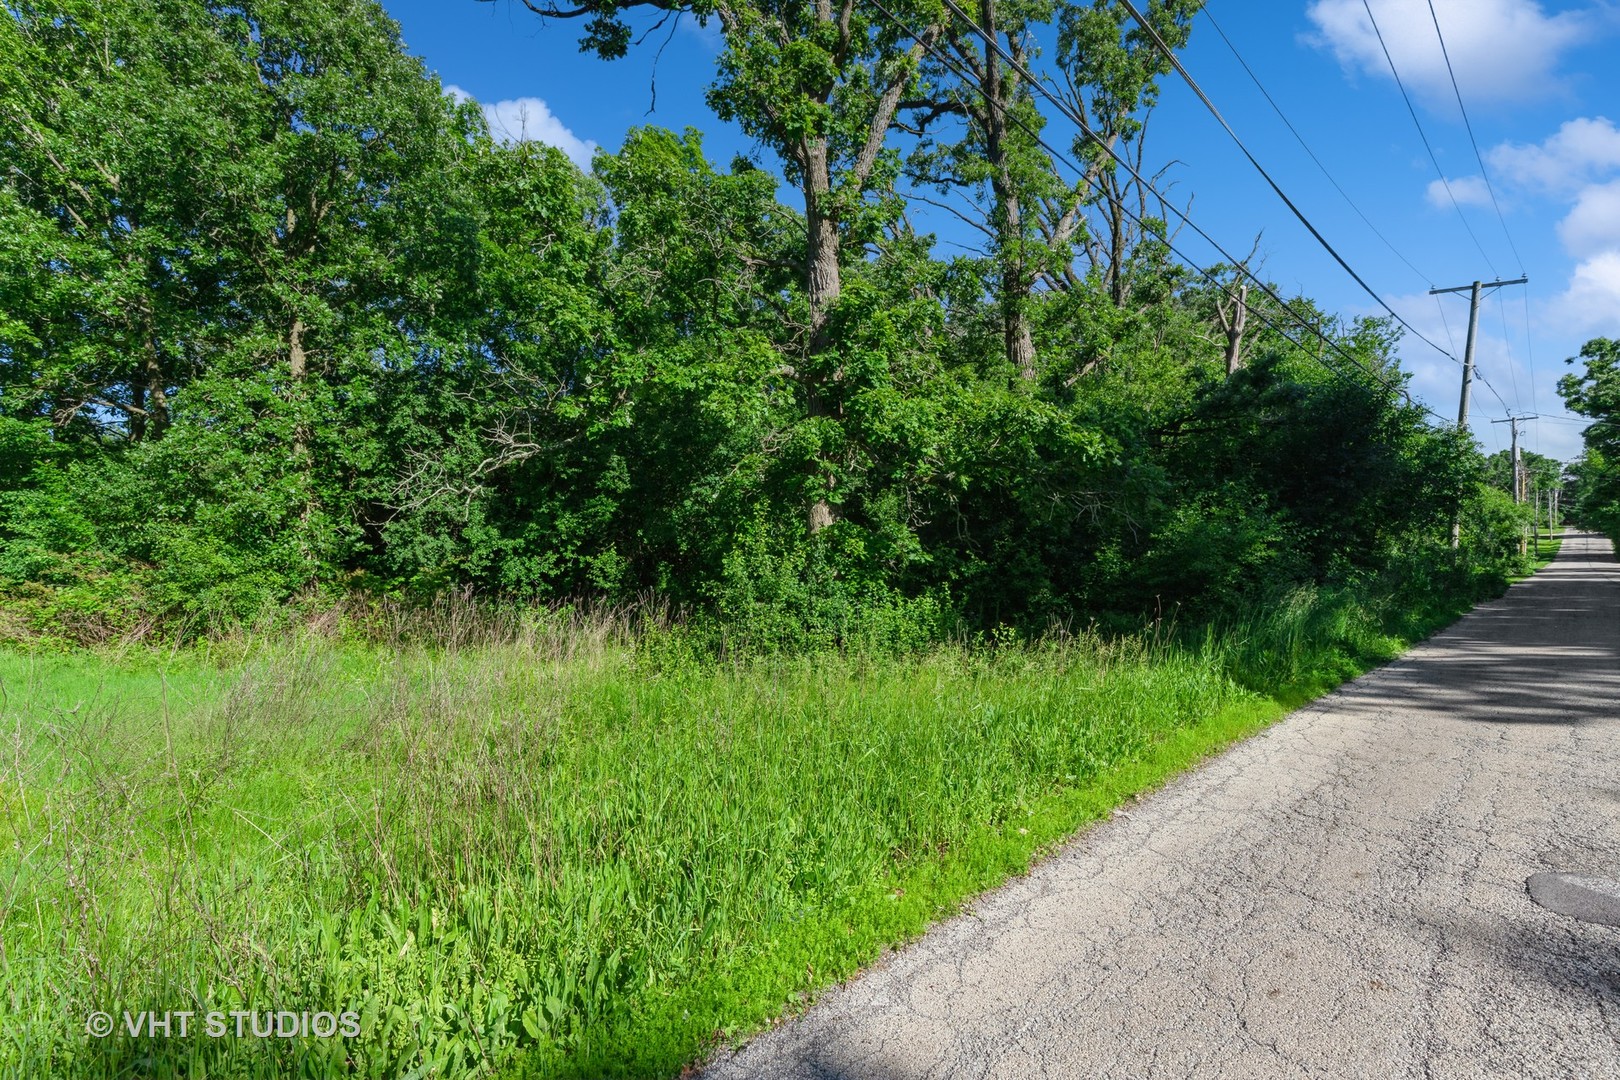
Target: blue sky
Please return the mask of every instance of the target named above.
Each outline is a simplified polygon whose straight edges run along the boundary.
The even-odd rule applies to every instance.
[[[1554,384],[1591,336],[1620,336],[1620,128],[1620,9],[1603,3],[1520,0],[1434,0],[1440,27],[1506,228],[1493,207],[1461,116],[1426,0],[1371,0],[1372,9],[1462,215],[1448,198],[1371,30],[1361,0],[1211,0],[1208,11],[1339,184],[1390,244],[1373,232],[1302,149],[1206,18],[1199,18],[1183,61],[1259,160],[1363,278],[1422,333],[1460,357],[1467,320],[1465,296],[1429,297],[1427,289],[1528,274],[1530,285],[1501,289],[1482,306],[1477,360],[1488,385],[1475,383],[1471,428],[1488,451],[1506,445],[1507,412],[1548,417],[1525,425],[1527,447],[1565,459],[1578,454],[1580,424],[1553,418],[1564,411]],[[625,60],[609,64],[577,51],[578,24],[542,21],[511,0],[384,0],[410,47],[448,85],[482,103],[497,131],[557,144],[584,163],[595,148],[613,151],[630,128],[642,124],[701,129],[709,156],[721,163],[742,152],[774,168],[769,152],[715,118],[702,100],[721,42],[688,19],[650,34]],[[1180,80],[1171,76],[1148,130],[1149,159],[1169,167],[1173,197],[1227,249],[1246,254],[1258,234],[1265,275],[1346,317],[1378,311],[1374,304],[1299,224]],[[1416,395],[1448,419],[1456,415],[1460,369],[1456,362],[1410,336],[1401,349]],[[1176,242],[1206,265],[1221,258],[1189,231]],[[968,239],[940,221],[941,238]]]

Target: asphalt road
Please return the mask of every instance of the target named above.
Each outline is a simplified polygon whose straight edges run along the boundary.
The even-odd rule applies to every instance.
[[[1604,539],[1572,535],[1553,565],[1388,666],[1357,680],[1093,828],[1029,875],[994,893],[821,1000],[805,1015],[710,1063],[705,1080],[920,1080],[924,1078],[1259,1077],[1620,1077],[1620,928],[1579,921],[1533,903],[1525,881],[1540,871],[1620,879],[1620,571]]]

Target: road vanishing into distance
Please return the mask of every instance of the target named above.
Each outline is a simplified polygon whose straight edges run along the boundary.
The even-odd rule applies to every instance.
[[[1620,572],[1606,539],[1569,533],[1555,563],[1394,662],[1342,688],[1085,832],[1059,854],[821,999],[808,1013],[709,1063],[704,1080],[907,1080],[976,1078],[1620,1077],[1620,928],[1559,913],[1533,900],[1526,880],[1540,873],[1620,880]],[[1538,899],[1591,918],[1620,920],[1620,898],[1606,882],[1538,878]]]

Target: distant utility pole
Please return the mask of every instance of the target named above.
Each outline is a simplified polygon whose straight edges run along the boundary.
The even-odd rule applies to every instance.
[[[1430,289],[1430,295],[1470,291],[1470,314],[1466,339],[1457,427],[1466,431],[1468,422],[1471,385],[1475,368],[1474,357],[1480,301],[1484,290],[1493,290],[1500,287],[1527,283],[1527,276],[1511,280],[1501,280],[1485,283],[1476,280],[1469,285],[1455,287]],[[1451,547],[1458,548],[1460,541],[1460,509],[1453,522],[1451,536]],[[1514,486],[1517,493],[1517,479]]]
[[[1539,419],[1539,416],[1511,416],[1502,420],[1493,420],[1492,423],[1510,422],[1512,435],[1511,450],[1512,484],[1515,504],[1523,504],[1525,494],[1524,471],[1521,465],[1519,443],[1519,424],[1525,421]],[[1520,555],[1526,554],[1526,540],[1521,532]],[[1537,541],[1539,552],[1539,535]]]
[[[1539,560],[1540,552],[1540,532],[1539,528],[1541,505],[1541,493],[1537,484],[1531,484],[1533,511],[1531,520],[1532,524],[1532,535],[1535,555]]]

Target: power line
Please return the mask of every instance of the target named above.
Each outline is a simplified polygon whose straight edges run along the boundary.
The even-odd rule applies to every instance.
[[[1475,347],[1481,289],[1488,288],[1494,293],[1499,287],[1525,283],[1526,279],[1521,278],[1513,281],[1494,281],[1487,284],[1476,281],[1471,285],[1430,289],[1430,295],[1437,297],[1441,294],[1469,292],[1471,295],[1465,358],[1462,364],[1463,369],[1462,392],[1459,407],[1459,426],[1466,426],[1470,384],[1477,379],[1487,387],[1497,399],[1507,414],[1511,416],[1514,411],[1486,376],[1475,358]],[[1445,321],[1449,338],[1449,322]],[[1442,308],[1442,320],[1446,319]]]
[[[1154,28],[1130,0],[1120,0],[1127,10],[1149,36],[1157,48],[1169,61],[1190,87],[1239,147],[1248,159],[1267,181],[1272,188],[1282,199],[1313,235],[1362,287],[1370,295],[1405,327],[1430,346],[1456,363],[1461,364],[1455,355],[1455,342],[1452,340],[1452,351],[1448,352],[1419,331],[1397,313],[1374,292],[1366,283],[1327,242],[1276,183],[1248,149],[1230,126],[1210,99],[1199,86],[1177,57]],[[1285,116],[1233,45],[1206,9],[1205,14],[1209,20],[1243,66],[1279,115],[1312,157],[1328,178],[1358,213],[1362,216],[1385,243],[1410,267],[1422,277],[1427,277],[1395,249],[1376,227],[1366,217],[1337,183],[1302,138]],[[1504,398],[1479,368],[1476,366],[1474,376],[1486,386],[1502,405],[1504,409],[1511,412]],[[1397,72],[1396,77],[1397,84],[1401,86],[1403,97],[1405,94],[1404,85],[1401,85]],[[1386,48],[1385,53],[1386,59],[1390,59]],[[1414,110],[1413,115],[1414,123],[1417,118]],[[1434,155],[1431,147],[1430,152],[1432,160]],[[1440,178],[1445,182],[1443,171]],[[1424,136],[1425,145],[1428,145],[1426,136]],[[1449,339],[1449,324],[1447,324],[1447,331]],[[1371,19],[1371,12],[1369,7],[1368,14]],[[1422,134],[1421,124],[1418,131]],[[1392,72],[1395,70],[1391,61]],[[1407,104],[1411,109],[1410,99]],[[1463,224],[1467,227],[1466,218]],[[1485,253],[1481,247],[1482,256]],[[1475,239],[1476,247],[1479,242]],[[1458,207],[1459,214],[1462,212]],[[1375,23],[1375,33],[1377,28]]]
[[[1526,344],[1527,366],[1531,385],[1532,407],[1538,407],[1539,403],[1536,389],[1530,314],[1528,299],[1528,285],[1522,295]],[[1539,429],[1535,436],[1537,440],[1537,449],[1539,453]]]
[[[1455,353],[1456,347],[1455,339],[1449,327],[1449,321],[1445,314],[1444,306],[1438,295],[1433,296],[1441,318],[1444,329],[1453,353]]]
[[[1433,0],[1428,0],[1428,5],[1452,86],[1472,146],[1497,217],[1513,254],[1520,264],[1522,276],[1524,263],[1509,230],[1492,185],[1460,91],[1443,34],[1441,30]]]
[[[1468,136],[1499,223],[1513,255],[1520,265],[1522,277],[1524,262],[1510,231],[1496,195],[1464,102],[1433,1],[1428,0],[1428,5],[1452,86]],[[1538,405],[1536,388],[1528,302],[1528,289],[1523,296],[1527,363],[1533,409]],[[1515,400],[1519,401],[1506,321],[1505,306],[1497,296],[1504,333],[1504,342],[1509,351],[1510,375],[1513,379]],[[1531,433],[1539,454],[1539,428]]]
[[[1491,391],[1506,412],[1510,414],[1514,411],[1507,403],[1499,392],[1483,373],[1476,360],[1474,377]]]
[[[952,0],[944,0],[945,6],[966,24],[1033,89],[1040,93],[1134,179],[1241,272],[1301,326],[1314,334],[1353,365],[1374,379],[1392,393],[1402,393],[1410,403],[1410,395],[1364,365],[1340,345],[1303,317],[1278,295],[1272,287],[1252,272],[1187,215],[1167,199],[1077,113],[1056,97]],[[1021,128],[1057,159],[1084,177],[1085,171],[1066,158],[1029,127],[1014,118]],[[1164,243],[1179,257],[1218,287],[1227,287],[1178,248],[1166,237]],[[926,43],[926,50],[960,78],[968,78],[958,67],[942,57]],[[881,6],[876,6],[917,41],[923,41],[916,33]],[[1292,341],[1281,329],[1260,310],[1250,308],[1270,327]],[[1121,204],[1119,209],[1140,226],[1147,227],[1140,217]],[[1342,378],[1344,373],[1317,356],[1318,363]],[[1421,409],[1443,423],[1444,419],[1425,406]]]
[[[1499,316],[1504,333],[1503,342],[1507,355],[1507,360],[1510,376],[1510,382],[1516,405],[1522,412],[1522,402],[1517,385],[1516,372],[1516,367],[1512,353],[1512,346],[1508,331],[1505,310],[1505,305],[1502,300],[1500,290],[1495,290],[1494,295],[1499,311]],[[1536,403],[1532,401],[1532,408]]]
[[[1295,127],[1216,20],[1206,5],[1201,11],[1278,116],[1318,168],[1352,209],[1387,248],[1420,278],[1432,286],[1435,280],[1419,268],[1392,243],[1344,189]]]
[[[1423,142],[1443,186],[1464,228],[1494,276],[1500,276],[1468,222],[1439,162],[1432,146],[1419,120],[1411,99],[1398,72],[1368,0],[1363,0],[1363,6],[1414,124]]]
[[[1058,99],[1001,47],[994,38],[950,0],[943,0],[947,8],[965,23],[1034,90],[1042,95],[1118,165],[1124,168],[1144,190],[1152,193],[1167,208],[1225,258],[1302,327],[1351,364],[1392,393],[1400,394],[1424,413],[1442,423],[1447,421],[1432,409],[1412,401],[1410,394],[1367,366],[1307,320],[1277,294],[1273,288],[1236,259],[1185,213],[1169,201],[1105,140],[1101,139],[1076,112]],[[877,0],[872,0],[874,7],[922,46],[928,54],[958,77],[970,82],[969,76]],[[1014,114],[1009,118],[1059,163],[1064,164],[1084,178],[1087,172],[1060,152]],[[1225,284],[1198,264],[1166,237],[1163,242],[1174,254],[1216,286],[1233,295]],[[1304,347],[1258,307],[1249,310],[1296,347]],[[1311,357],[1339,378],[1347,378],[1343,370],[1328,363],[1321,354]],[[1148,228],[1143,219],[1121,203],[1120,210],[1140,227]]]
[[[1248,160],[1295,216],[1319,243],[1375,302],[1411,333],[1439,352],[1448,355],[1440,346],[1418,330],[1390,306],[1350,265],[1327,240],[1284,191],[1255,157],[1166,43],[1131,0],[1119,0],[1148,35],[1151,40],[1225,130]],[[945,0],[948,6],[955,8],[954,0]]]
[[[1343,188],[1295,127],[1214,17],[1207,6],[1201,9],[1202,13],[1240,64],[1281,120],[1318,168],[1350,206],[1370,229],[1385,245],[1394,254],[1416,274],[1433,285],[1433,279],[1419,268],[1398,249],[1392,243]],[[1449,321],[1445,315],[1443,304],[1436,296],[1436,302],[1451,350],[1439,350],[1454,362],[1462,363],[1456,359],[1456,343],[1449,327]],[[1506,401],[1485,375],[1481,366],[1476,364],[1475,376],[1497,399],[1504,409],[1508,409]],[[1519,399],[1515,378],[1515,384],[1513,390],[1516,403]],[[1132,9],[1132,13],[1141,22],[1141,16]],[[1514,375],[1510,355],[1510,375]],[[1152,34],[1152,29],[1143,23],[1144,27]]]
[[[1439,296],[1431,293],[1434,297],[1448,340],[1454,352],[1456,347],[1455,341],[1449,326],[1449,320],[1445,314],[1444,306]],[[1500,395],[1484,374],[1482,369],[1476,361],[1474,373],[1474,377],[1489,389],[1503,405],[1504,409],[1508,408]]]

